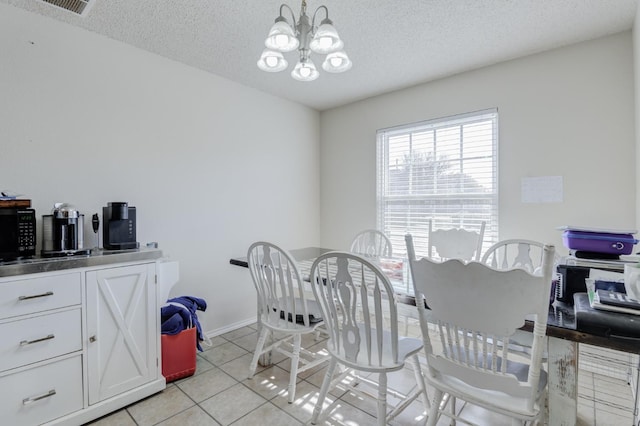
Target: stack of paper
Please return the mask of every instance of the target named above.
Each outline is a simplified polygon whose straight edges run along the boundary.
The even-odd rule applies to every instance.
[[[640,301],[634,299],[623,293],[604,290],[597,290],[590,300],[591,308],[624,313],[640,315]]]

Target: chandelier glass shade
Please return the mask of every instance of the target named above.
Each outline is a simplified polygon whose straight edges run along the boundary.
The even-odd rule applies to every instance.
[[[306,12],[306,0],[302,0],[302,5],[300,15],[297,21],[291,8],[285,4],[280,5],[280,13],[270,30],[265,42],[266,47],[257,63],[261,70],[269,72],[279,72],[287,68],[288,64],[282,53],[298,50],[299,59],[290,75],[295,79],[301,81],[312,81],[318,78],[319,73],[310,57],[311,53],[326,55],[322,67],[326,72],[339,73],[351,69],[352,63],[343,49],[344,44],[328,16],[328,9],[324,6],[319,6],[314,13],[311,22]],[[325,15],[319,26],[315,25],[316,16],[320,11],[324,11]],[[283,15],[285,9],[290,11],[293,27]]]

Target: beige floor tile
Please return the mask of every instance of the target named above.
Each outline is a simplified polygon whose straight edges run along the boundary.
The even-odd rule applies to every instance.
[[[414,401],[395,418],[389,423],[393,426],[418,425],[424,425],[428,414],[428,412],[422,401]]]
[[[93,426],[136,426],[136,423],[126,410],[127,409],[123,409],[110,414],[87,424]]]
[[[158,426],[218,426],[221,425],[212,418],[201,408],[197,406],[194,406],[158,424]]]
[[[177,384],[181,390],[196,402],[200,402],[211,397],[212,396],[229,388],[238,382],[217,367],[202,374],[190,378]]]
[[[307,381],[317,387],[321,388],[323,382],[326,374],[327,367],[325,364],[322,368],[305,379]],[[339,384],[330,389],[329,390],[329,394],[335,396],[333,397],[339,398],[346,393],[347,387]],[[346,383],[350,383],[353,378],[349,377],[345,379]],[[334,378],[336,377],[338,373],[334,374]]]
[[[249,367],[252,360],[253,354],[248,353],[233,360],[221,365],[219,368],[224,371],[235,379],[239,381],[243,381],[249,377]],[[258,363],[256,369],[256,373],[262,372],[265,368]]]
[[[217,346],[206,351],[200,355],[209,362],[217,366],[221,365],[249,352],[240,347],[232,343],[228,342],[227,343]]]
[[[233,343],[241,347],[249,352],[253,353],[256,347],[258,338],[258,334],[255,330],[251,333],[243,336],[236,339],[234,339]]]
[[[234,342],[239,338],[256,332],[256,330],[255,329],[248,326],[245,326],[232,331],[221,335],[221,337],[222,337],[229,341]]]
[[[195,372],[191,376],[187,376],[173,381],[170,383],[178,384],[190,379],[192,376],[199,375],[216,367],[207,361],[199,355],[196,355],[196,368]]]
[[[376,418],[353,406],[339,399],[334,401],[329,405],[324,407],[319,418],[318,425],[329,426],[342,426],[346,425],[363,426],[376,425]]]
[[[372,374],[368,377],[375,382],[373,384],[363,381],[355,388],[367,394],[364,395],[358,394],[350,390],[343,394],[340,399],[374,416],[377,416],[377,395],[378,391],[377,384],[378,379],[376,374]],[[409,381],[402,383],[398,380],[393,381],[389,379],[388,386],[387,399],[388,407],[387,412],[391,411],[393,407],[397,406],[401,400],[392,393],[397,392],[406,395],[412,392],[417,388],[415,384],[415,378],[412,371],[407,371]],[[401,389],[393,387],[394,382],[399,384]],[[424,406],[419,412],[415,413],[417,415],[423,414]],[[411,416],[403,417],[407,419]]]
[[[315,355],[311,356],[303,356],[308,361],[313,361],[315,360],[314,356],[318,358],[324,358],[325,361],[305,371],[298,373],[298,377],[304,379],[310,376],[319,371],[328,364],[329,360],[329,354],[326,348],[326,342],[320,342],[315,345],[306,348],[307,351]],[[287,371],[290,371],[291,363],[291,358],[287,358],[277,364],[281,368]],[[300,364],[299,368],[305,364],[301,363]]]
[[[304,424],[271,403],[266,403],[238,420],[231,425],[236,426],[247,426],[266,425],[289,426],[298,426]]]
[[[128,407],[127,410],[139,426],[154,425],[161,421],[165,420],[195,405],[195,403],[188,397],[176,386],[170,385],[163,391]]]
[[[269,401],[271,399],[280,393],[286,393],[290,376],[288,372],[276,366],[272,366],[256,374],[250,379],[245,379],[242,383]]]
[[[197,375],[215,368],[215,367],[212,363],[208,362],[205,358],[198,354],[196,357],[196,370],[194,374]]]
[[[319,392],[319,388],[307,382],[303,381],[296,385],[296,393],[294,402],[290,404],[288,402],[288,393],[286,392],[278,395],[271,400],[272,403],[297,419],[302,422],[305,423],[310,421],[317,399]],[[333,400],[330,396],[326,405],[329,405]]]
[[[344,395],[348,388],[348,387],[355,379],[351,374],[343,379],[343,381],[335,385],[333,388],[329,389],[329,394],[335,396],[333,397],[339,398]],[[325,365],[321,369],[305,379],[306,381],[321,389],[327,369]],[[333,377],[335,379],[338,375],[338,368],[336,368],[336,372]],[[363,374],[364,378],[370,375],[368,374]]]
[[[203,351],[204,352],[206,352],[214,348],[227,343],[229,341],[219,336],[215,336],[215,337],[209,339],[209,345],[202,345]]]
[[[228,425],[267,402],[268,401],[240,383],[200,403],[201,407],[222,425]]]

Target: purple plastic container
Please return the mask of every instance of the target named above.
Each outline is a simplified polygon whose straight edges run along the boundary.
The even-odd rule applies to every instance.
[[[639,242],[630,234],[621,234],[579,231],[567,230],[563,232],[563,244],[569,249],[599,253],[625,255],[631,254],[633,250],[633,246]]]

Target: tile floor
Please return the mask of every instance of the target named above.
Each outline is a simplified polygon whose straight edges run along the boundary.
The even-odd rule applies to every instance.
[[[165,390],[91,423],[96,426],[160,425],[164,426],[253,425],[308,425],[324,374],[324,366],[299,374],[294,404],[288,404],[286,387],[288,382],[289,360],[281,355],[273,355],[273,365],[267,368],[259,366],[255,376],[248,380],[248,367],[257,339],[255,323],[212,339],[212,346],[197,354],[197,367],[195,375],[168,384]],[[623,380],[607,377],[580,369],[579,378],[578,426],[633,425],[631,387]],[[375,402],[362,400],[347,392],[336,389],[327,398],[333,405],[323,424],[350,426],[375,424]],[[474,406],[461,406],[462,415],[481,425],[497,425],[510,424],[509,420]],[[425,424],[424,410],[420,402],[416,400],[391,425]],[[406,369],[389,376],[389,387],[406,392],[415,384],[412,372]],[[325,340],[316,341],[311,337],[302,341],[311,351],[324,351]],[[449,420],[443,417],[438,424],[447,425]]]

